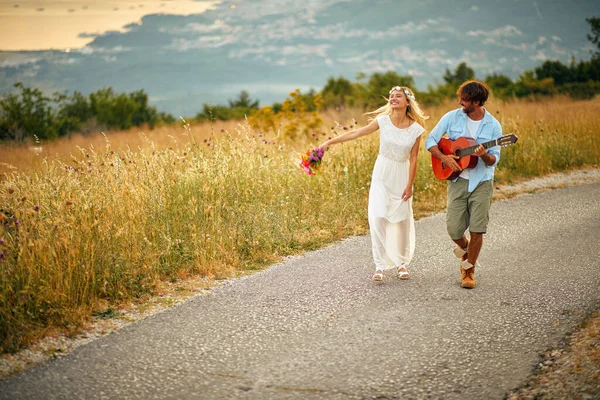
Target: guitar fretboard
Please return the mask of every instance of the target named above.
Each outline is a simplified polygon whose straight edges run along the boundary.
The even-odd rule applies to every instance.
[[[458,155],[462,157],[465,156],[470,155],[474,153],[476,148],[478,148],[480,144],[479,144],[472,146],[466,148],[460,149],[460,154]],[[481,144],[486,149],[496,146],[500,144],[500,139],[492,140]]]

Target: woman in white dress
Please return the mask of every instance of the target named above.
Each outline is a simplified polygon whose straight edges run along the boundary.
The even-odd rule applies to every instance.
[[[395,86],[390,90],[387,104],[368,114],[373,115],[367,125],[324,142],[321,147],[326,150],[332,145],[355,139],[380,130],[380,149],[373,171],[369,196],[368,215],[375,268],[373,280],[383,281],[383,270],[395,268],[400,279],[409,279],[407,268],[413,256],[415,245],[415,231],[412,205],[413,187],[417,166],[417,160],[424,121],[427,117],[420,108],[411,89],[407,87]]]

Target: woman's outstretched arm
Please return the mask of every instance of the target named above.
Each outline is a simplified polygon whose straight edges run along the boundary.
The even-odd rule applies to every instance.
[[[361,128],[347,132],[341,135],[328,140],[324,142],[319,146],[325,150],[327,150],[331,145],[348,141],[353,140],[371,133],[375,132],[379,128],[377,120],[373,120],[367,125]]]

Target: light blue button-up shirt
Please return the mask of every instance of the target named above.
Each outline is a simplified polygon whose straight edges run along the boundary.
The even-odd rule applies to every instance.
[[[445,114],[428,136],[425,143],[427,149],[437,145],[444,134],[448,134],[449,139],[455,140],[463,136],[467,136],[467,115],[459,108]],[[469,178],[468,191],[471,192],[477,187],[480,182],[493,179],[494,175],[495,166],[500,159],[500,146],[495,146],[487,149],[487,153],[495,155],[496,159],[493,165],[487,166],[481,158],[478,161],[477,165],[471,169]],[[479,144],[497,139],[502,136],[502,129],[500,124],[486,109],[484,116],[474,137],[475,141]]]

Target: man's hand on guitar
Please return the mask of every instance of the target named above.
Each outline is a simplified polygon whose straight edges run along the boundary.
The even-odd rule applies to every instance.
[[[474,154],[475,155],[479,157],[481,157],[488,153],[487,152],[487,151],[483,145],[480,145],[475,149]]]
[[[461,157],[459,157],[453,154],[450,154],[446,155],[441,155],[440,159],[444,165],[445,165],[451,169],[456,172],[458,171],[462,171],[461,167],[459,165],[456,160],[457,160]]]
[[[486,148],[482,145],[480,145],[475,149],[474,154],[475,155],[481,158],[486,165],[493,165],[496,159],[492,154],[488,153]]]

